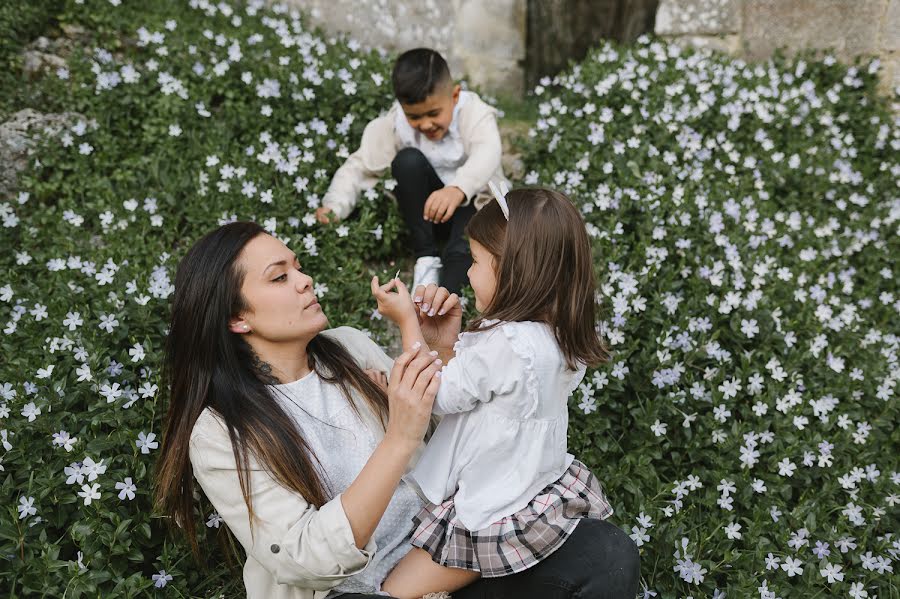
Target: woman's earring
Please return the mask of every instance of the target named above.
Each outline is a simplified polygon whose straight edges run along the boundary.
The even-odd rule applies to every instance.
[[[242,328],[245,331],[249,331],[249,326],[245,324]]]

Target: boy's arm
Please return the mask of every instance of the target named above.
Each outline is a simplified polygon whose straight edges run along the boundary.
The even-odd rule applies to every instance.
[[[396,153],[392,121],[387,114],[373,120],[365,127],[359,149],[350,156],[336,172],[322,201],[323,207],[330,209],[338,219],[345,219],[354,208],[359,194],[363,189],[371,188],[389,167]]]
[[[479,191],[484,188],[501,166],[502,146],[499,131],[493,109],[489,110],[475,122],[465,128],[464,139],[468,140],[469,149],[467,161],[457,169],[455,177],[446,185],[458,187],[469,199],[474,198]]]

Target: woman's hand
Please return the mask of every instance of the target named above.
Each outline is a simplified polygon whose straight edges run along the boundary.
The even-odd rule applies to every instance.
[[[407,447],[416,447],[423,439],[430,420],[433,403],[439,389],[442,361],[436,357],[438,353],[424,351],[421,344],[415,344],[413,348],[403,353],[395,360],[388,383],[389,419],[384,439],[392,439]]]
[[[365,369],[364,372],[369,379],[371,380],[386,393],[388,389],[388,384],[387,377],[384,372],[379,370],[369,369]]]
[[[379,285],[379,280],[376,275],[371,282],[371,291],[377,302],[378,311],[385,317],[402,327],[409,325],[416,320],[416,311],[406,286],[397,278],[392,279],[384,285]],[[396,289],[396,293],[391,293],[392,289]]]
[[[420,285],[414,290],[413,302],[417,308],[416,312],[422,335],[429,347],[447,351],[451,350],[457,340],[461,328],[462,316],[462,309],[457,295],[449,293],[446,288],[432,284],[425,287]]]

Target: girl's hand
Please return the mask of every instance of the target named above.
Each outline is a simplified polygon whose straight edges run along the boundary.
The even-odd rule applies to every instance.
[[[416,307],[416,313],[423,338],[430,347],[435,348],[449,349],[453,347],[458,338],[461,327],[462,317],[462,309],[457,294],[451,294],[446,288],[432,284],[425,287],[420,285],[414,290],[413,302]]]
[[[378,311],[385,317],[402,327],[407,324],[416,320],[415,307],[405,285],[398,279],[394,278],[384,285],[379,286],[379,280],[376,275],[371,282],[371,291],[377,302]],[[389,292],[396,288],[396,293]]]
[[[389,418],[385,437],[399,442],[408,447],[414,447],[421,443],[429,424],[433,403],[439,389],[442,361],[436,358],[436,352],[426,352],[420,344],[415,344],[413,348],[403,353],[395,360],[388,384]]]
[[[330,208],[322,206],[316,209],[315,215],[318,222],[322,224],[328,224],[332,222],[336,222],[338,220],[336,216]]]

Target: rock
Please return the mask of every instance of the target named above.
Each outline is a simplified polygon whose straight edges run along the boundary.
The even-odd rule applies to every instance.
[[[687,35],[675,37],[671,40],[683,47],[687,47],[703,49],[709,49],[724,52],[733,55],[739,55],[741,48],[741,44],[740,37],[736,34],[729,34],[727,35]]]
[[[881,42],[882,50],[887,51],[900,51],[900,0],[890,0],[883,24],[881,35]]]
[[[25,109],[13,114],[10,119],[0,125],[0,164],[4,165],[0,173],[0,199],[10,195],[16,188],[18,173],[27,166],[28,158],[38,137],[45,134],[55,134],[78,121],[86,119],[82,114],[72,112],[43,114],[31,109]]]
[[[846,59],[862,54],[875,55],[880,53],[880,34],[887,7],[885,0],[793,0],[789,2],[782,0],[744,0],[743,40],[749,60],[766,59],[778,48],[784,48],[790,51],[809,48],[826,50],[833,49],[839,58]]]
[[[54,71],[59,68],[66,67],[66,60],[59,56],[34,50],[26,50],[23,54],[23,69],[26,74],[33,75],[40,73],[42,71],[50,70]]]
[[[662,36],[681,35],[709,35],[737,33],[740,29],[741,5],[740,0],[662,0],[657,11],[655,27],[655,33]]]
[[[478,0],[462,0],[457,2],[456,31],[451,52],[460,62],[471,84],[491,90],[503,90],[504,93],[518,95],[524,91],[524,79],[521,66],[525,59],[526,0],[495,0],[489,3]]]

